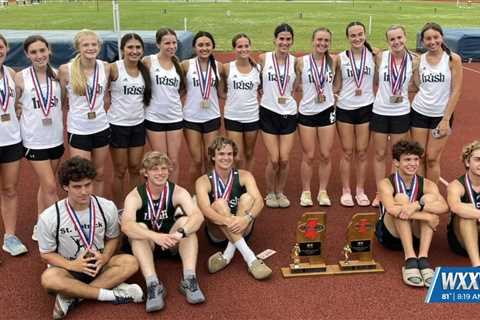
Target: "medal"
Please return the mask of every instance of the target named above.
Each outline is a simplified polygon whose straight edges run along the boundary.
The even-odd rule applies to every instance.
[[[361,96],[362,92],[361,88],[363,83],[365,74],[364,69],[366,62],[367,49],[363,46],[361,54],[361,58],[359,67],[358,69],[356,63],[355,58],[353,53],[350,49],[349,54],[349,58],[355,84],[356,88],[355,92],[355,96]]]
[[[209,100],[211,92],[212,82],[212,72],[210,63],[207,64],[207,69],[205,75],[205,77],[201,69],[201,66],[197,57],[196,62],[196,68],[199,79],[200,89],[202,98],[201,105],[202,108],[208,108],[210,105]]]
[[[94,111],[90,111],[92,112],[88,112],[87,115],[88,119],[91,120],[96,118],[96,112]]]
[[[8,72],[7,68],[3,65],[3,89],[0,89],[0,106],[4,114],[1,115],[1,120],[2,122],[10,120],[10,116],[7,112],[10,97],[9,92],[9,87]]]
[[[399,103],[403,102],[402,92],[402,88],[406,78],[407,53],[405,53],[402,59],[399,70],[397,67],[394,56],[389,52],[388,67],[388,72],[391,89],[392,95],[390,98],[390,103]]]
[[[80,238],[80,239],[87,251],[90,251],[93,245],[95,236],[96,226],[96,211],[94,203],[92,200],[92,197],[90,197],[89,216],[89,227],[88,234],[86,230],[85,230],[80,222],[78,217],[76,213],[69,203],[68,199],[65,200],[65,204],[67,211],[68,215],[74,226]],[[89,254],[93,256],[90,252],[85,255]]]
[[[232,191],[233,183],[233,170],[230,170],[230,173],[226,184],[225,184],[215,170],[213,170],[212,175],[213,184],[214,188],[214,192],[215,200],[222,198],[228,201],[230,199],[230,195]]]
[[[410,204],[411,203],[417,200],[416,199],[418,194],[419,185],[418,187],[418,179],[417,175],[414,175],[412,182],[412,187],[410,193],[411,194],[408,194],[407,189],[405,183],[398,170],[395,173],[394,182],[395,180],[395,191],[398,193],[403,193],[408,195]]]
[[[322,103],[326,101],[324,93],[323,95],[324,86],[326,78],[325,76],[326,64],[326,57],[323,57],[320,70],[319,70],[317,65],[313,57],[313,55],[310,55],[309,60],[310,58],[310,71],[313,77],[314,83],[316,90],[317,94],[316,103]]]
[[[475,208],[478,209],[480,208],[480,204],[476,199],[474,196],[474,192],[472,184],[468,174],[467,172],[465,175],[465,184],[467,193],[470,200],[470,201]]]
[[[275,53],[272,53],[272,59],[276,76],[275,78],[278,90],[280,95],[277,100],[279,104],[286,104],[287,101],[286,92],[288,84],[289,76],[288,78],[289,64],[289,55],[286,56],[286,58],[283,70],[283,81],[282,79],[279,67],[277,62]]]
[[[51,126],[53,122],[52,123],[52,118],[46,118],[42,119],[42,122],[43,126]]]
[[[39,81],[36,73],[33,67],[30,67],[29,69],[31,77],[34,87],[35,94],[36,96],[36,100],[39,101],[40,106],[45,118],[48,118],[49,114],[54,102],[54,99],[52,99],[54,90],[54,83],[50,77],[46,76],[46,94],[44,95]],[[43,119],[42,121],[45,126],[45,120],[47,119]],[[51,123],[52,119],[48,119],[50,120],[49,126]]]
[[[147,202],[147,207],[148,219],[151,223],[154,230],[159,231],[162,226],[164,217],[162,217],[162,208],[165,206],[164,210],[167,210],[169,196],[170,194],[170,190],[168,180],[165,184],[160,196],[158,205],[155,209],[153,198],[149,188],[148,183],[146,184]]]
[[[99,83],[99,71],[98,64],[96,61],[95,66],[93,80],[93,86],[94,87],[90,88],[87,83],[86,97],[88,106],[90,112],[88,112],[87,116],[89,120],[95,119],[96,117],[94,110],[98,93]]]
[[[2,114],[0,117],[1,121],[4,122],[10,121],[11,118],[9,113],[4,113],[6,114]]]

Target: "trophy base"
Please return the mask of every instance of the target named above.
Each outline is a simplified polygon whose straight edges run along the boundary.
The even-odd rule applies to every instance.
[[[293,264],[288,267],[281,268],[281,271],[284,278],[302,277],[309,276],[315,276],[338,275],[352,274],[367,273],[379,273],[384,272],[383,267],[378,263],[374,262],[374,264],[370,264],[369,268],[364,267],[355,269],[356,268],[344,269],[341,268],[340,264],[332,265],[325,265],[326,270],[321,272],[305,269],[300,272],[292,272],[292,268]],[[350,261],[348,265],[350,267],[353,261]],[[300,268],[296,269],[301,269],[303,264],[300,264]]]

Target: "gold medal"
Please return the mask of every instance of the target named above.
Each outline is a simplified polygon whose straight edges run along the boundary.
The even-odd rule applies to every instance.
[[[355,96],[361,96],[362,94],[362,90],[360,89],[356,89],[355,92]]]
[[[390,96],[390,103],[396,104],[394,103],[399,103],[403,102],[403,97],[399,95],[392,95],[394,96]]]
[[[45,118],[43,119],[42,120],[42,124],[45,126],[51,126],[53,122],[51,118]]]
[[[0,118],[2,122],[6,122],[11,120],[11,117],[9,113],[4,113],[6,114],[2,114],[0,117]]]
[[[95,119],[96,117],[96,113],[93,111],[89,112],[88,112],[87,116],[89,120]]]
[[[316,99],[316,103],[322,103],[326,101],[326,99],[325,95],[321,94],[317,96]]]
[[[209,108],[210,104],[210,101],[205,99],[204,98],[201,102],[201,107],[204,108]]]
[[[281,96],[279,97],[278,98],[278,103],[281,104],[286,104],[287,100],[287,97]]]

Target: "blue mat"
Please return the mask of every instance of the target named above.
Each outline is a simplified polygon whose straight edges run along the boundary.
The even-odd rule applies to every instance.
[[[480,60],[480,29],[475,29],[443,29],[444,33],[444,39],[447,45],[451,50],[455,52],[461,56],[462,60],[473,60],[475,61]],[[422,45],[420,39],[420,33],[417,33],[417,50],[423,52],[427,51]]]
[[[53,54],[51,61],[52,66],[57,67],[62,64],[66,63],[75,56],[75,50],[73,47],[73,39],[77,31],[75,30],[52,30],[46,31],[42,30],[38,31],[30,30],[0,30],[0,33],[8,40],[10,49],[5,64],[16,69],[24,68],[30,64],[24,53],[23,46],[23,42],[28,36],[36,34],[43,35],[50,44]],[[118,59],[117,34],[111,31],[97,31],[103,42],[101,51],[99,55],[99,59],[106,61],[112,62]],[[181,60],[191,58],[193,55],[192,40],[194,35],[190,32],[176,31],[178,39],[177,57]],[[139,34],[143,39],[145,43],[145,55],[149,55],[158,52],[155,40],[155,31],[145,31],[132,31]],[[129,32],[124,30],[121,35]]]

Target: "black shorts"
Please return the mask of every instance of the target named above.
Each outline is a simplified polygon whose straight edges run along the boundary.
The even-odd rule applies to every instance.
[[[386,248],[391,250],[398,251],[404,250],[400,239],[392,235],[385,225],[382,218],[377,221],[375,229],[375,234],[378,241],[381,244]],[[413,240],[413,244],[415,248],[418,248],[420,243],[419,239],[412,234]]]
[[[108,128],[104,130],[93,134],[83,135],[68,133],[68,139],[70,146],[82,150],[87,151],[91,151],[94,149],[103,147],[109,145],[111,137],[111,130],[112,129]]]
[[[357,125],[362,124],[370,122],[370,120],[372,113],[373,104],[372,104],[353,110],[345,110],[337,107],[336,112],[336,120],[339,122],[350,123],[348,124]]]
[[[110,146],[113,148],[130,148],[144,146],[145,144],[145,127],[143,123],[133,126],[121,126],[110,124],[111,132],[111,137]]]
[[[438,125],[442,119],[444,117],[430,117],[419,113],[412,109],[411,112],[411,127],[429,129],[435,129]],[[454,115],[452,113],[449,123],[450,128],[452,128],[453,124]]]
[[[272,111],[263,107],[260,107],[260,127],[263,132],[276,135],[285,135],[290,134],[296,131],[298,115],[282,115]]]
[[[227,239],[226,239],[219,241],[215,239],[214,240],[208,231],[208,229],[207,225],[205,222],[204,230],[209,243],[214,246],[219,248],[220,249],[225,249],[228,244],[229,240]],[[255,223],[255,221],[253,221],[252,227],[249,233],[243,236],[244,240],[248,242],[248,241],[251,237],[254,229]]]
[[[184,128],[192,130],[197,131],[203,134],[209,133],[214,131],[219,130],[219,129],[221,125],[221,118],[219,117],[202,123],[192,122],[185,120],[184,121]]]
[[[23,157],[23,146],[21,142],[19,142],[19,143],[11,145],[3,146],[0,147],[0,163],[5,163],[17,161]]]
[[[335,110],[336,109],[332,106],[319,113],[312,115],[304,115],[299,112],[298,119],[298,123],[304,126],[313,127],[322,127],[327,126],[335,124],[336,119]]]
[[[161,132],[179,130],[184,128],[184,122],[183,120],[178,122],[170,123],[159,123],[147,120],[144,121],[145,128],[151,131],[156,131]]]
[[[447,239],[450,249],[456,254],[461,256],[468,257],[468,253],[467,252],[458,239],[454,231],[453,223],[453,219],[455,219],[456,215],[452,213],[452,217],[450,221],[447,226]],[[480,236],[478,242],[480,246]]]
[[[232,120],[224,118],[224,126],[227,131],[246,132],[253,131],[257,131],[260,127],[260,121],[249,122],[247,123],[242,122],[234,120]]]
[[[63,144],[56,147],[54,147],[46,149],[35,149],[25,148],[24,146],[24,156],[27,160],[32,161],[33,161],[56,160],[61,158],[63,156],[64,152],[64,146]]]
[[[381,115],[374,113],[372,113],[369,126],[371,131],[386,134],[402,134],[408,132],[410,129],[410,114],[395,116],[389,116]]]

